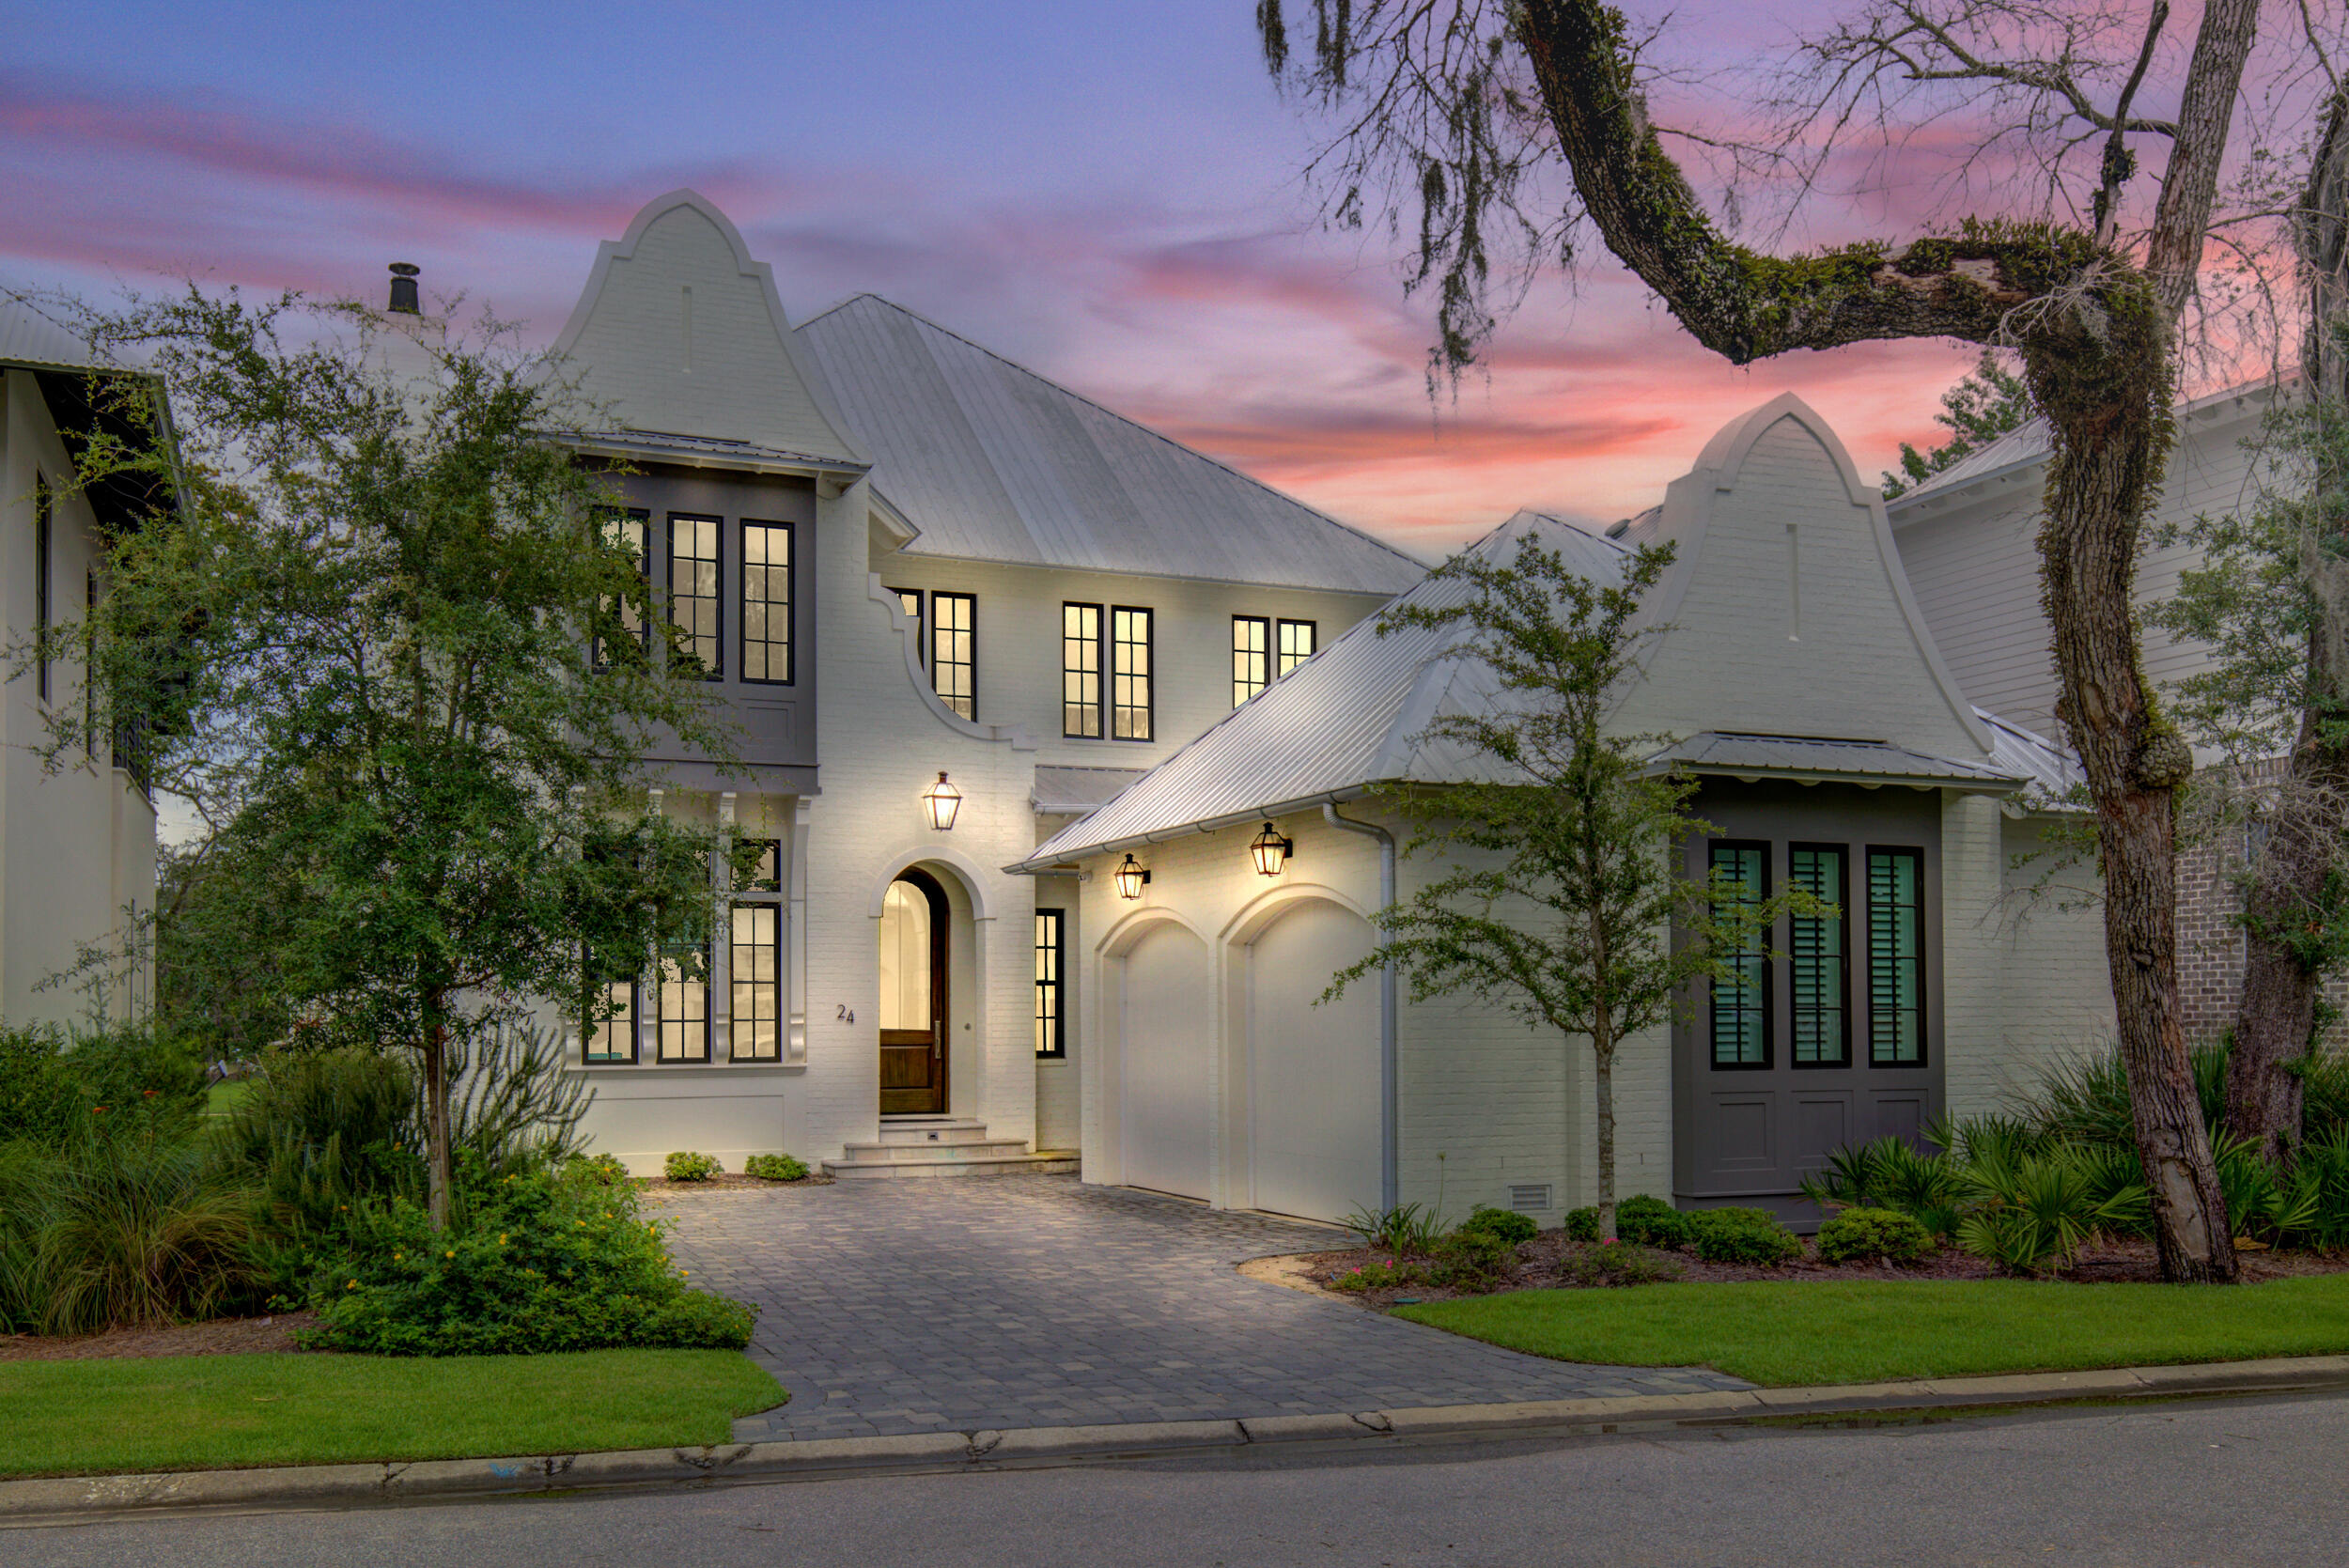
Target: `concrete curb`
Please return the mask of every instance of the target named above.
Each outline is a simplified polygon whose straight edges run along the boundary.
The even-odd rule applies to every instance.
[[[153,1512],[274,1508],[326,1509],[474,1497],[618,1488],[661,1489],[862,1473],[967,1471],[1300,1443],[1323,1445],[1435,1436],[1540,1436],[1795,1415],[1899,1411],[2349,1388],[2349,1356],[1782,1389],[1440,1406],[1368,1412],[837,1438],[556,1455],[0,1481],[0,1529]]]

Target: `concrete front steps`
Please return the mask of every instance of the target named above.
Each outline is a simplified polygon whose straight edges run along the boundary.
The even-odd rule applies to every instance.
[[[847,1143],[843,1158],[822,1160],[823,1172],[839,1180],[909,1179],[1076,1172],[1080,1164],[1075,1150],[1031,1152],[1023,1140],[989,1138],[984,1123],[945,1116],[893,1116],[882,1119],[879,1141]]]

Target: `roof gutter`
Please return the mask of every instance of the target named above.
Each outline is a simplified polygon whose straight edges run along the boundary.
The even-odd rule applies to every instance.
[[[1089,857],[1115,854],[1160,843],[1171,842],[1197,834],[1209,834],[1273,818],[1363,799],[1377,786],[1368,783],[1226,814],[1174,828],[1161,829],[1059,851],[1049,857],[1034,857],[1001,868],[1008,875],[1042,875]]]

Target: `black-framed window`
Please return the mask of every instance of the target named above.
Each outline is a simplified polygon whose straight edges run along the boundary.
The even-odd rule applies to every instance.
[[[950,709],[966,720],[975,720],[975,594],[934,591],[929,594],[930,618],[930,669],[934,690]]]
[[[1867,851],[1867,955],[1870,1063],[1878,1066],[1919,1066],[1925,1062],[1923,854],[1919,848],[1870,846]]]
[[[781,1058],[781,908],[777,903],[738,903],[732,907],[729,955],[730,1010],[728,1023],[730,1061],[779,1062]]]
[[[637,1059],[637,1025],[641,986],[632,975],[627,978],[603,980],[599,996],[591,981],[587,1001],[610,1008],[610,1016],[588,1021],[583,1032],[583,1061],[590,1064],[633,1063]]]
[[[1276,676],[1284,676],[1316,651],[1317,627],[1314,620],[1282,619],[1278,627],[1278,658]]]
[[[1152,610],[1139,607],[1112,607],[1111,613],[1111,734],[1113,738],[1147,741],[1153,737]]]
[[[1065,911],[1055,908],[1038,908],[1035,912],[1035,1053],[1038,1057],[1058,1058],[1066,1055],[1065,1037],[1063,968],[1065,957]]]
[[[722,520],[714,517],[671,513],[669,520],[669,617],[685,635],[681,655],[708,679],[719,679],[723,673],[721,594]]]
[[[1847,908],[1847,850],[1841,845],[1790,844],[1788,882],[1835,908],[1833,915],[1789,916],[1788,966],[1790,1016],[1790,1061],[1797,1067],[1842,1067],[1851,1065],[1849,1015],[1849,947],[1844,911]]]
[[[1712,981],[1708,1010],[1712,1066],[1725,1069],[1767,1068],[1771,1063],[1769,968],[1764,936],[1758,932],[1742,949],[1723,955],[1724,973]],[[1712,884],[1735,889],[1735,899],[1752,908],[1767,900],[1769,847],[1766,843],[1717,840],[1708,845],[1708,875]]]
[[[34,493],[34,536],[35,621],[38,696],[44,704],[53,697],[49,636],[53,620],[52,593],[54,530],[54,498],[44,474],[36,472]]]
[[[649,512],[640,509],[614,509],[603,513],[602,527],[605,542],[622,552],[633,562],[640,580],[649,577],[648,538]],[[607,664],[609,645],[615,636],[634,641],[640,648],[646,644],[647,630],[635,600],[624,598],[616,601],[606,601],[600,608],[599,622],[590,657],[598,669]]]
[[[711,1028],[708,979],[688,977],[680,961],[671,956],[661,960],[659,985],[656,1060],[661,1063],[706,1063],[710,1059]]]
[[[927,653],[926,636],[925,593],[921,589],[891,588],[888,591],[897,596],[901,613],[910,617],[915,625],[917,660],[924,667],[927,668]]]
[[[1065,601],[1063,622],[1063,686],[1064,737],[1099,738],[1103,733],[1102,606]]]
[[[1263,616],[1235,615],[1232,620],[1233,706],[1238,707],[1270,684],[1272,653],[1272,629],[1270,619]]]
[[[759,848],[759,858],[751,869],[736,885],[736,891],[747,893],[781,893],[780,863],[781,841],[776,839],[744,840],[740,844],[755,844]]]
[[[744,519],[740,524],[740,675],[745,682],[789,684],[793,681],[793,637],[794,541],[792,524]]]

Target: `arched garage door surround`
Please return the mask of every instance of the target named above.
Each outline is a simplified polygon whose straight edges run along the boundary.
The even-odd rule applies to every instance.
[[[1119,1159],[1124,1184],[1205,1200],[1212,1198],[1214,1075],[1210,954],[1206,940],[1175,916],[1154,910],[1114,930],[1104,948],[1117,973],[1113,996],[1104,999],[1113,1010],[1118,1050],[1112,1110],[1118,1127]]]
[[[1378,1205],[1381,1184],[1380,1014],[1377,978],[1359,980],[1334,1001],[1315,1005],[1331,976],[1376,946],[1376,932],[1360,908],[1325,888],[1293,887],[1270,893],[1245,910],[1227,934],[1231,994],[1229,1036],[1237,1048],[1233,1074],[1232,1122],[1245,1164],[1234,1194],[1253,1208],[1332,1221]]]

